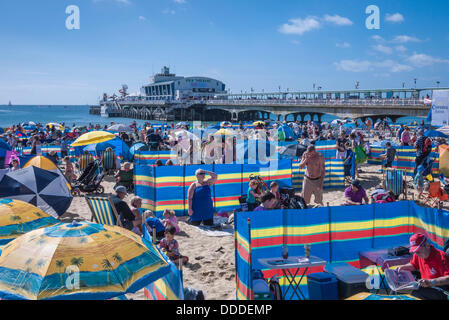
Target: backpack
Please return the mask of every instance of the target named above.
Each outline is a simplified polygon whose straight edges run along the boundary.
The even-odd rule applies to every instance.
[[[371,193],[371,197],[374,202],[377,203],[385,203],[394,202],[395,200],[395,198],[391,191],[387,191],[382,189],[377,189]]]

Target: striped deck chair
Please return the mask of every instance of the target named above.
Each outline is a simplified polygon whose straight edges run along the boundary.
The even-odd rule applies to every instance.
[[[86,195],[85,198],[88,205],[92,213],[92,217],[91,221],[95,221],[97,223],[107,225],[115,225],[122,226],[116,209],[109,195],[108,197],[90,196]],[[113,222],[116,221],[116,223]]]
[[[401,194],[403,194],[406,201],[407,197],[407,191],[406,174],[404,170],[392,169],[388,168],[384,170],[383,179],[384,189],[393,193],[397,199],[398,199]]]

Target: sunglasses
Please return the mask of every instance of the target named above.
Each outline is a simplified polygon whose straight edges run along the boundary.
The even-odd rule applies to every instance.
[[[205,175],[205,173],[198,173],[198,175]]]

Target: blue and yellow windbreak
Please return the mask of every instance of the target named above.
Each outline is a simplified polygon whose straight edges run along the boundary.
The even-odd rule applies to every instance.
[[[311,243],[311,254],[330,262],[345,262],[355,267],[360,267],[358,252],[371,249],[389,248],[407,244],[411,235],[417,232],[425,232],[432,243],[437,249],[442,249],[444,242],[449,236],[449,211],[421,207],[412,201],[402,201],[385,204],[374,204],[359,206],[349,206],[327,207],[303,210],[281,210],[260,212],[242,212],[237,214],[235,221],[236,245],[236,299],[250,299],[252,292],[250,278],[250,270],[261,269],[266,279],[278,274],[281,286],[284,290],[287,284],[281,270],[267,270],[257,261],[261,258],[281,258],[283,244],[287,244],[290,256],[304,256],[304,244]],[[301,290],[307,296],[307,280],[303,279]],[[309,268],[308,273],[322,272],[323,267]],[[251,227],[250,232],[248,226],[248,219],[250,219]]]

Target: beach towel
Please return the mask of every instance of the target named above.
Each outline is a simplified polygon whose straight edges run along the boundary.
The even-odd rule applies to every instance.
[[[359,145],[354,148],[356,161],[356,164],[360,164],[366,162],[367,159],[367,155],[365,149],[361,146]]]
[[[234,229],[232,225],[227,225],[228,218],[220,217],[215,216],[217,217],[214,217],[214,225],[213,227],[200,225],[201,226],[195,227],[197,226],[191,226],[195,228],[196,228],[203,234],[209,237],[217,237],[234,236]],[[225,227],[221,227],[218,231],[217,226],[223,226]]]

